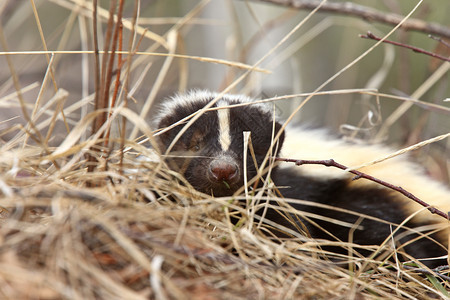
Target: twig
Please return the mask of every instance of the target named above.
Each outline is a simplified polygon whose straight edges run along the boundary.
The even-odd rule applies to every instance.
[[[123,97],[124,107],[127,108],[128,104],[129,90],[128,85],[130,76],[131,64],[132,59],[135,53],[139,48],[143,38],[145,34],[145,30],[137,44],[135,50],[132,50],[135,38],[136,26],[139,13],[139,0],[135,0],[131,31],[130,37],[128,43],[128,49],[130,52],[127,57],[127,66],[125,80],[124,84],[125,92],[125,96]],[[120,173],[123,174],[124,166],[123,167],[124,155],[125,143],[126,143],[125,139],[127,120],[125,116],[122,116],[122,126],[120,136],[120,163],[119,161],[120,169]]]
[[[121,51],[122,51],[123,42],[122,37],[123,39],[122,32],[123,27],[122,20],[122,14],[124,2],[123,0],[120,0],[118,16],[117,21],[114,32],[113,45],[112,54],[111,55],[109,69],[108,71],[111,75],[109,80],[112,80],[114,60],[115,56],[116,48],[118,47],[119,52],[117,55],[117,71],[115,74],[116,78],[115,83],[113,94],[111,100],[110,108],[112,109],[116,106],[116,102],[118,94],[120,84],[121,70],[123,64]],[[105,139],[104,146],[107,147],[109,143],[109,140],[111,128],[108,128],[105,135]],[[108,115],[109,119],[112,115],[111,110]],[[111,85],[111,81],[110,81],[105,84]],[[109,91],[108,96],[109,98]]]
[[[328,2],[323,4],[319,11],[320,12],[329,12],[358,17],[371,22],[375,22],[387,24],[396,25],[400,23],[404,16],[374,9],[373,8],[348,2]],[[436,23],[428,22],[418,19],[410,18],[403,23],[401,27],[404,30],[424,32],[450,38],[450,28]],[[316,8],[321,1],[317,0],[254,0],[252,1],[267,2],[274,4],[286,6],[298,9],[311,10]]]
[[[95,110],[103,109],[108,107],[109,94],[111,77],[112,77],[112,64],[114,60],[115,54],[115,43],[111,41],[113,33],[114,23],[114,13],[116,10],[117,0],[113,0],[110,4],[109,17],[108,21],[105,35],[104,50],[107,54],[102,57],[101,68],[100,90],[100,94],[98,99],[98,103],[95,103]],[[106,111],[99,114],[96,118],[94,122],[93,133],[94,135],[99,130],[106,121],[106,115],[107,115]]]
[[[444,45],[448,48],[450,48],[450,44],[444,40],[440,37],[436,37],[430,34],[428,35],[429,37],[430,38],[439,42]]]
[[[99,47],[98,43],[97,20],[97,15],[98,5],[97,0],[93,0],[92,7],[93,5],[92,12],[93,13],[92,20],[93,35],[94,51],[94,64],[95,62],[94,71],[94,78],[95,76],[94,87],[95,88],[94,99],[95,109],[98,109],[99,105],[99,100],[101,92],[100,75],[100,70]],[[87,155],[88,167],[88,172],[94,172],[96,159],[92,154],[88,153]],[[92,125],[92,135],[97,131],[96,126],[96,122],[95,119]],[[88,186],[92,186],[90,182],[88,182]]]
[[[384,40],[383,42],[397,46],[403,47],[411,50],[415,52],[425,54],[444,61],[450,62],[450,58],[447,58],[432,52],[427,51],[423,49],[413,46],[405,44],[398,42],[388,40]],[[359,37],[367,39],[371,39],[373,40],[380,41],[381,39],[373,34],[369,31],[366,35],[359,35]]]
[[[113,70],[117,47],[118,45],[119,33],[121,30],[122,12],[123,12],[124,1],[120,0],[117,16],[117,21],[114,23],[114,13],[117,7],[117,0],[115,0],[110,2],[109,18],[105,37],[104,50],[107,54],[102,57],[100,82],[98,87],[96,85],[95,105],[95,111],[102,111],[94,120],[92,126],[92,134],[95,135],[106,122],[108,117],[108,113],[107,108],[110,108],[110,89],[112,78],[114,74]],[[89,155],[88,160],[88,172],[93,172],[96,166],[97,160],[93,155]],[[105,132],[101,133],[100,138],[106,137],[104,143],[106,147],[108,142],[109,128]],[[96,23],[97,1],[93,1],[94,8],[93,11],[95,18],[93,18],[94,23],[93,25],[95,29]],[[96,49],[96,56],[98,56],[97,40],[94,41]],[[98,148],[94,147],[90,149],[95,152],[99,152]],[[96,57],[96,59],[96,65],[98,62]],[[98,72],[97,67],[96,72]]]
[[[450,281],[450,277],[446,275],[440,274],[437,269],[442,268],[440,267],[439,267],[435,269],[431,269],[431,271],[427,269],[420,268],[404,265],[403,266],[404,268],[410,270],[423,274],[435,276],[439,277],[447,281]],[[446,267],[448,267],[447,265]]]
[[[431,206],[404,189],[400,186],[396,186],[387,182],[362,172],[354,170],[349,170],[350,173],[357,175],[354,179],[364,178],[372,181],[391,189],[399,192],[405,196],[413,200],[419,204],[427,208],[432,214],[436,214],[448,220],[450,219],[448,214],[445,213],[436,208]],[[336,162],[332,159],[324,160],[300,160],[284,158],[275,158],[276,161],[289,162],[293,162],[298,166],[306,164],[316,164],[323,165],[329,167],[335,167],[344,170],[348,170],[348,167],[345,166]]]

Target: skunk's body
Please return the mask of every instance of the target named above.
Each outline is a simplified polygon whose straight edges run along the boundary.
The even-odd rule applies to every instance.
[[[377,159],[393,152],[385,147],[356,145],[332,138],[320,130],[307,130],[300,128],[289,128],[286,133],[280,132],[282,125],[274,120],[271,107],[259,104],[251,104],[251,99],[238,95],[225,95],[218,99],[219,94],[199,91],[176,96],[163,103],[163,109],[156,121],[158,128],[164,129],[184,119],[181,124],[159,134],[158,138],[161,152],[167,154],[167,161],[172,168],[182,173],[192,186],[199,191],[216,196],[230,196],[239,191],[244,184],[244,170],[249,180],[256,176],[267,155],[278,156],[280,148],[283,157],[302,159],[332,159],[351,167]],[[298,167],[292,164],[283,163],[272,168],[269,174],[283,197],[310,201],[304,204],[292,204],[298,210],[313,215],[323,216],[357,226],[345,226],[338,222],[311,217],[298,219],[305,225],[312,237],[348,242],[350,237],[355,244],[370,245],[380,245],[396,228],[387,223],[400,224],[412,214],[417,213],[405,225],[427,235],[404,247],[407,253],[417,258],[445,256],[448,236],[446,220],[430,213],[411,200],[396,192],[364,179],[353,180],[349,173],[319,165]],[[446,212],[450,210],[450,191],[443,186],[423,176],[416,166],[400,157],[359,170],[402,187],[433,206],[437,206]],[[290,229],[302,228],[298,224],[294,224],[274,210],[269,210],[265,217]],[[398,239],[397,247],[420,236],[401,229],[395,235]],[[246,150],[247,165],[244,169],[244,134],[248,130],[251,134],[251,150]],[[384,223],[369,217],[363,219],[358,215],[326,208],[321,204],[353,211],[389,222]],[[217,101],[208,110],[192,117],[197,119],[187,128],[183,128],[192,118],[186,119],[202,109],[213,100]],[[445,260],[428,263],[434,265],[443,264]],[[178,140],[169,148],[178,135]],[[257,162],[252,157],[252,149]]]

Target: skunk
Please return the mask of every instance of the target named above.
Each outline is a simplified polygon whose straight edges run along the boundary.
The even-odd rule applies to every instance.
[[[354,175],[341,170],[318,165],[303,165],[299,167],[285,162],[275,163],[266,158],[279,156],[298,159],[332,159],[349,167],[357,166],[392,153],[390,149],[380,146],[353,144],[330,136],[323,130],[292,127],[282,130],[282,124],[275,119],[272,106],[259,103],[245,96],[213,93],[205,91],[193,91],[186,94],[178,94],[162,102],[161,110],[154,121],[160,132],[156,134],[158,147],[169,167],[181,173],[196,190],[217,197],[230,196],[243,191],[244,179],[249,180],[258,176],[265,165],[265,174],[285,199],[307,200],[290,204],[300,213],[294,217],[287,216],[274,209],[264,212],[264,217],[287,228],[300,232],[306,227],[306,233],[314,238],[347,242],[350,238],[357,245],[380,245],[395,231],[397,251],[403,251],[416,258],[442,257],[438,260],[424,260],[425,265],[434,266],[446,263],[448,232],[447,220],[431,213],[416,203],[397,192],[365,179],[353,179]],[[416,165],[399,157],[359,170],[378,178],[402,187],[428,203],[445,211],[450,211],[450,192],[448,188],[426,177]],[[290,235],[272,228],[279,237],[286,237]],[[249,143],[244,140],[244,132],[251,132]],[[259,178],[256,182],[268,182],[268,178]],[[343,249],[329,248],[333,251],[344,253]],[[368,216],[364,217],[347,212],[352,211]],[[411,214],[415,215],[407,222],[402,224]],[[345,227],[344,222],[356,225]],[[403,226],[396,230],[399,223]],[[244,155],[247,162],[244,167]]]

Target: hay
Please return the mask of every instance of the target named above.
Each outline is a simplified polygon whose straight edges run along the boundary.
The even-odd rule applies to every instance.
[[[167,169],[144,141],[152,140],[153,133],[145,118],[130,109],[122,98],[126,90],[122,85],[117,97],[120,101],[113,109],[88,113],[85,107],[94,100],[94,94],[79,95],[63,89],[49,67],[58,62],[49,57],[46,75],[39,84],[33,83],[21,88],[9,81],[0,91],[0,107],[13,114],[0,122],[0,208],[0,298],[9,299],[312,299],[446,298],[449,284],[445,276],[427,275],[427,270],[408,267],[387,258],[395,254],[389,246],[379,247],[345,244],[350,254],[339,257],[347,262],[345,267],[332,261],[338,255],[324,252],[321,247],[334,242],[315,240],[294,232],[291,239],[274,238],[267,229],[278,225],[254,216],[255,205],[265,205],[262,193],[245,198],[216,198],[201,194],[189,188],[183,178]],[[135,61],[121,76],[122,82],[128,81],[132,74],[145,75],[149,67],[142,70],[138,66],[162,44],[167,52],[167,66],[161,68],[152,91],[143,106],[150,108],[165,79],[165,74],[174,57],[188,57],[249,70],[249,65],[194,56],[170,55],[172,38],[136,27],[136,32],[153,42],[142,56],[134,57]],[[89,17],[93,11],[86,1],[77,6],[74,1],[54,0],[51,5],[62,7],[75,16]],[[8,72],[15,84],[23,71],[37,63],[38,54],[51,52],[30,51],[35,54],[29,62],[16,59],[14,63],[24,63],[19,71],[13,66]],[[206,3],[202,2],[177,22],[174,32],[189,23]],[[106,111],[110,112],[108,120],[92,133],[90,127],[94,119]],[[128,130],[135,132],[124,138],[121,134],[122,117],[127,118]],[[355,250],[362,247],[375,253],[369,258],[359,257]],[[187,69],[181,62],[180,82],[186,79]],[[107,23],[108,12],[100,8],[101,21]],[[128,91],[137,91],[142,81],[140,77]],[[8,59],[21,52],[4,49]],[[80,55],[94,55],[92,51],[68,51]],[[127,20],[125,27],[132,33],[133,24]],[[232,216],[239,216],[239,223],[232,222]],[[139,132],[144,135],[137,139],[131,138]],[[80,62],[88,62],[88,56],[83,56]],[[138,154],[144,154],[150,160],[143,160]],[[67,34],[71,27],[62,30]],[[2,41],[7,41],[2,32]],[[88,42],[80,38],[81,44]]]
[[[37,176],[37,170],[43,170],[39,163],[39,152],[23,151],[25,156],[17,156],[20,151],[11,150],[9,154],[16,155],[16,165],[2,162],[2,205],[4,209],[0,234],[1,240],[0,276],[2,297],[13,299],[37,298],[104,299],[229,299],[344,298],[348,299],[377,298],[426,298],[432,295],[442,296],[423,275],[386,261],[382,255],[375,259],[365,259],[355,256],[347,257],[352,268],[344,268],[328,260],[320,249],[324,242],[302,237],[275,241],[269,237],[265,229],[249,219],[242,219],[239,227],[229,221],[230,215],[238,211],[243,214],[249,214],[244,200],[206,197],[186,188],[168,171],[153,162],[142,162],[132,155],[127,158],[128,175],[120,175],[118,164],[110,163],[108,171],[97,171],[90,174],[74,165],[74,170],[67,171],[65,179],[51,179],[53,170]],[[87,180],[104,183],[101,187],[84,189]],[[151,171],[159,169],[159,177]]]

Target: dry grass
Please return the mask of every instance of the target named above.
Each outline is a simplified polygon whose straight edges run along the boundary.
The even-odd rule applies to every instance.
[[[6,48],[12,33],[1,30],[3,50],[11,55],[1,55],[2,62],[10,59],[9,77],[0,87],[0,107],[11,114],[0,121],[0,205],[2,209],[0,232],[0,297],[7,299],[285,299],[310,298],[314,299],[447,298],[448,282],[436,276],[428,276],[387,260],[393,253],[384,248],[366,247],[375,254],[370,258],[361,258],[351,251],[361,246],[349,244],[348,267],[336,266],[320,248],[327,243],[298,235],[294,238],[282,240],[271,237],[266,228],[276,225],[253,216],[254,204],[265,199],[260,195],[243,198],[212,198],[187,188],[180,177],[164,167],[157,154],[140,142],[152,138],[152,131],[146,120],[146,116],[163,85],[175,57],[171,54],[182,52],[173,32],[180,33],[186,24],[198,22],[197,14],[207,2],[201,2],[182,18],[176,18],[171,33],[159,35],[139,27],[133,29],[132,20],[123,25],[128,35],[135,30],[139,36],[123,54],[133,59],[124,58],[120,84],[112,82],[110,97],[117,97],[117,103],[106,120],[91,134],[91,125],[100,112],[91,113],[94,94],[85,81],[81,83],[81,92],[66,91],[60,85],[59,75],[50,70],[65,58],[48,52],[47,70],[37,83],[21,86],[20,75],[37,63],[38,49],[48,48],[42,40],[32,55],[20,56],[30,58],[30,62],[19,61],[17,51]],[[76,17],[81,26],[80,41],[82,49],[90,49],[88,37],[92,11],[87,1],[76,7],[75,1],[55,0],[51,5],[64,8],[69,16],[58,30],[58,50],[70,49],[65,34],[69,35]],[[156,51],[167,55],[154,76],[155,81],[148,97],[136,112],[129,108],[124,96],[131,102],[150,66],[159,62],[149,60]],[[93,62],[93,51],[78,51],[83,76],[94,73],[87,62]],[[249,66],[222,60],[212,60],[235,70],[249,70]],[[186,86],[188,69],[180,62],[179,88]],[[141,35],[145,36],[140,47],[147,55],[132,54]],[[226,86],[230,89],[247,78],[248,71],[242,71],[244,75]],[[229,219],[237,213],[246,216],[235,226]],[[109,15],[103,8],[99,13],[105,25]],[[7,1],[15,10],[31,4],[17,5]],[[362,90],[356,92],[369,95],[374,91]],[[141,160],[138,154],[145,154],[150,160]],[[190,57],[210,63],[209,58]],[[35,22],[34,30],[43,28]],[[119,87],[117,94],[113,93],[114,87]],[[127,120],[126,131],[122,118]]]
[[[289,239],[279,242],[271,240],[248,219],[236,227],[228,220],[230,214],[237,211],[248,214],[248,210],[230,199],[206,198],[176,184],[173,176],[161,168],[159,179],[150,170],[158,167],[151,163],[138,165],[134,174],[118,175],[117,164],[109,163],[110,170],[89,174],[84,170],[76,169],[68,171],[64,181],[51,178],[54,173],[36,164],[40,153],[28,151],[26,157],[19,157],[17,166],[2,162],[3,188],[2,206],[9,210],[2,221],[1,290],[3,297],[11,299],[36,298],[54,299],[61,298],[100,299],[191,298],[196,299],[261,298],[281,299],[302,297],[335,298],[426,298],[432,295],[442,295],[425,276],[401,267],[397,272],[395,264],[383,263],[385,257],[382,251],[374,260],[348,256],[350,269],[339,267],[327,260],[319,249],[321,243],[307,238]],[[88,179],[104,183],[103,187],[87,189],[83,187]]]

